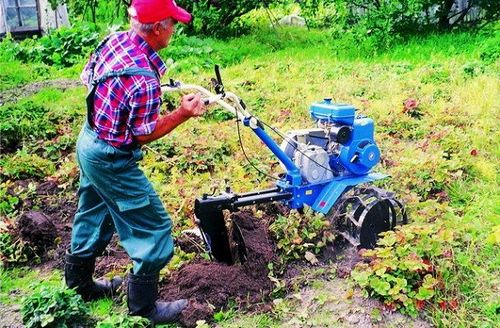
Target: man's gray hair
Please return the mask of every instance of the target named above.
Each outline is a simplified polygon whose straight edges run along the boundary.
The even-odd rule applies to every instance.
[[[131,17],[130,19],[131,25],[134,30],[142,32],[146,34],[150,33],[152,30],[155,23],[141,23],[135,19]],[[172,18],[167,18],[159,22],[162,27],[166,29],[168,26],[169,22]]]

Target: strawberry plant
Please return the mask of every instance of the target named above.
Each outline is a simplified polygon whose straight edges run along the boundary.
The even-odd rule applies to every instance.
[[[101,321],[97,322],[96,328],[145,328],[150,327],[150,320],[140,317],[136,317],[120,314],[118,315],[114,315],[105,319]]]
[[[35,253],[34,249],[27,244],[18,236],[16,236],[9,232],[3,231],[5,232],[0,232],[0,262],[1,266],[6,267],[14,265],[24,264],[29,261],[38,262],[38,257]]]
[[[21,311],[23,322],[27,328],[50,327],[81,327],[86,320],[90,311],[87,304],[83,300],[74,290],[63,287],[57,288],[45,286],[42,285],[40,289],[36,291],[30,296],[24,299]]]
[[[0,176],[18,179],[24,179],[34,177],[42,178],[48,175],[52,175],[55,170],[55,166],[51,161],[34,154],[30,154],[23,150],[20,150],[13,155],[0,159],[0,163],[2,167],[0,171]]]
[[[361,253],[365,260],[359,263],[351,273],[351,276],[357,284],[365,290],[368,295],[377,297],[383,301],[387,309],[394,310],[398,309],[412,315],[416,315],[418,311],[424,309],[427,304],[439,304],[445,301],[441,297],[445,287],[442,277],[453,265],[453,247],[456,237],[455,232],[438,223],[433,225],[427,224],[423,225],[413,224],[401,227],[394,231],[385,232],[379,242],[379,246],[373,250],[366,250]]]
[[[288,216],[280,215],[270,224],[269,229],[277,243],[276,247],[280,254],[279,261],[279,266],[282,267],[287,263],[304,258],[307,252],[318,254],[326,245],[334,240],[334,236],[330,228],[330,223],[322,215],[309,212],[301,214],[296,211],[292,211]]]

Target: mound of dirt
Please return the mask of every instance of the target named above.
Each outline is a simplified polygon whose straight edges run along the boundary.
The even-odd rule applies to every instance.
[[[209,320],[213,312],[209,306],[209,304],[219,308],[225,307],[230,299],[241,305],[249,305],[262,302],[272,289],[272,284],[268,277],[268,270],[267,266],[274,258],[274,247],[269,238],[265,219],[257,219],[249,212],[239,212],[232,214],[232,218],[240,228],[247,247],[248,254],[247,261],[243,264],[229,265],[201,260],[186,265],[169,276],[162,285],[160,291],[160,299],[169,301],[182,298],[191,299],[190,303],[182,315],[181,322],[188,327],[194,327],[197,320]]]
[[[35,211],[30,211],[24,214],[18,219],[17,226],[22,240],[28,243],[36,252],[38,256],[45,254],[47,250],[53,247],[55,239],[58,236],[56,226],[53,224],[51,219],[43,213]]]

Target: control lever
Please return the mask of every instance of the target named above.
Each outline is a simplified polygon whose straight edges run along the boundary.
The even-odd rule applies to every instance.
[[[224,88],[221,77],[219,65],[215,65],[215,69],[216,79],[212,78],[211,80],[213,85],[214,85],[215,92],[224,96]]]

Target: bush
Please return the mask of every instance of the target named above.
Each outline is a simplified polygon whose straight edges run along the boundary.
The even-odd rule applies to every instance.
[[[25,62],[42,62],[49,65],[54,65],[60,67],[69,67],[78,63],[97,45],[100,40],[99,34],[93,26],[86,25],[82,26],[77,26],[69,28],[65,27],[55,30],[48,34],[40,38],[26,39],[18,45],[16,57]]]
[[[40,290],[23,300],[21,312],[23,322],[27,328],[52,327],[64,328],[69,327],[86,326],[82,324],[88,319],[90,311],[88,307],[81,297],[74,290],[63,287],[57,288],[53,287],[41,286]]]
[[[243,26],[236,24],[239,18],[252,10],[258,8],[268,1],[256,0],[243,0],[239,1],[223,0],[204,0],[196,1],[178,0],[178,4],[193,14],[194,19],[192,24],[187,27],[189,32],[197,34],[224,36],[230,34],[240,34],[244,30]]]
[[[33,141],[44,139],[49,139],[55,136],[57,133],[55,122],[59,119],[45,107],[34,103],[30,101],[26,101],[0,107],[0,146],[5,151],[13,150],[19,147],[21,143],[28,140]]]

